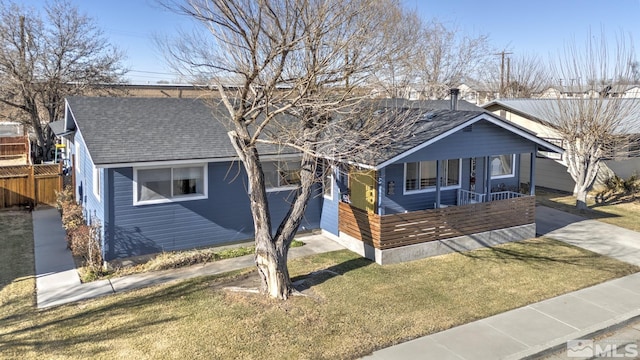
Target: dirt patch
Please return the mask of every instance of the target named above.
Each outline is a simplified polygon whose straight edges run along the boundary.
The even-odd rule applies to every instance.
[[[252,271],[248,272],[223,281],[214,282],[211,287],[216,290],[224,290],[241,293],[252,294],[259,293],[261,282],[256,269]],[[293,286],[301,295],[317,298],[317,294],[313,290],[313,285],[321,282],[321,278],[327,275],[322,272],[314,272],[300,280],[294,281]]]

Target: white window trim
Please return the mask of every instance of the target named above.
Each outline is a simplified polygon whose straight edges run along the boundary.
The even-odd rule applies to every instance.
[[[289,191],[295,190],[299,188],[299,185],[288,185],[272,187],[267,187],[265,183],[265,191],[268,193],[272,192]],[[273,162],[277,163],[276,168],[280,167],[279,163],[282,162],[291,162],[291,161],[299,163],[299,159],[281,159],[283,160],[278,160],[264,161],[267,162]],[[280,179],[278,176],[278,181],[280,181]],[[249,191],[250,193],[250,188]]]
[[[147,167],[137,167],[133,168],[133,206],[180,202],[196,200],[208,199],[208,163],[201,163],[199,164],[195,164],[171,166]],[[173,169],[178,168],[184,168],[187,167],[203,167],[203,194],[189,195],[182,195],[176,197],[141,201],[138,200],[138,171],[141,170],[166,169],[171,169],[171,178],[173,182]]]
[[[322,185],[323,196],[325,199],[332,200],[334,199],[334,189],[335,179],[334,172],[335,170],[333,166],[331,166],[329,175],[327,176],[323,173],[323,180]],[[330,190],[329,194],[326,194],[324,185],[325,185],[324,181],[326,180],[325,177],[329,178],[330,186]]]
[[[510,154],[512,158],[511,172],[510,174],[500,175],[495,176],[491,175],[490,177],[492,180],[495,179],[511,178],[515,177],[515,170],[516,154]],[[489,159],[490,159],[495,156],[499,156],[501,155],[494,155],[494,156],[490,156]],[[508,154],[500,154],[503,155],[510,155]],[[535,159],[531,160],[535,162]],[[491,164],[488,165],[491,166]]]
[[[77,169],[74,170],[78,172],[76,173],[80,173],[82,172],[82,168],[80,152],[80,145],[78,140],[76,140],[74,144],[75,152],[75,165]]]
[[[406,169],[407,163],[404,163],[403,180],[403,195],[408,195],[424,193],[435,192],[438,188],[435,186],[428,187],[424,189],[412,190],[406,190]],[[459,161],[459,170],[458,185],[445,186],[441,186],[440,189],[441,191],[446,190],[452,190],[461,188],[462,170],[462,159],[458,159]],[[440,160],[439,164],[442,165],[444,160]],[[424,160],[427,161],[436,161],[434,160]],[[445,159],[448,160],[456,160],[454,159]]]
[[[100,178],[101,180],[100,173],[100,169],[94,166],[93,169],[93,177],[92,181],[93,193],[96,198],[100,203],[101,201],[101,183]]]

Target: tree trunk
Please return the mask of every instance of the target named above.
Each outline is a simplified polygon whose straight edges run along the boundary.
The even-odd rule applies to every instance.
[[[313,156],[306,153],[302,155],[300,179],[301,184],[297,190],[296,195],[288,211],[274,235],[272,235],[269,207],[262,168],[257,149],[252,145],[248,145],[234,132],[230,132],[230,136],[235,149],[241,159],[247,173],[250,189],[250,199],[254,228],[256,252],[254,258],[261,281],[261,291],[271,297],[286,300],[291,295],[293,288],[289,275],[287,262],[289,248],[304,215],[308,202],[311,197],[314,181],[315,183],[316,160]]]
[[[293,289],[288,270],[287,260],[288,246],[285,250],[281,241],[275,247],[270,235],[268,239],[256,237],[256,246],[255,261],[262,283],[262,292],[273,298],[286,300],[291,294]]]
[[[587,202],[587,197],[588,191],[584,190],[581,186],[579,189],[578,187],[575,195],[576,197],[576,208],[582,211],[588,209]]]

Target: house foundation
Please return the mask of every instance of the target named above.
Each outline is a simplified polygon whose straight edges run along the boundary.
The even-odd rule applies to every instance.
[[[456,252],[463,252],[481,248],[490,247],[505,243],[524,240],[534,238],[536,234],[536,225],[534,223],[500,229],[487,231],[469,235],[460,236],[441,240],[437,240],[382,250],[374,247],[345,233],[340,232],[339,236],[323,231],[324,235],[342,245],[348,249],[381,265],[398,263],[410,261]]]

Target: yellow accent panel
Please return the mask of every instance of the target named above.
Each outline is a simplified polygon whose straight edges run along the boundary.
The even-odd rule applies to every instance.
[[[376,172],[372,170],[351,170],[349,174],[350,202],[352,206],[366,211],[370,213],[375,213],[376,207],[377,191]]]

